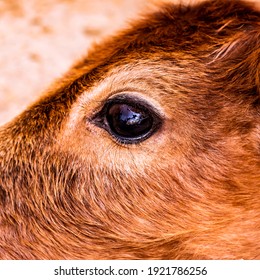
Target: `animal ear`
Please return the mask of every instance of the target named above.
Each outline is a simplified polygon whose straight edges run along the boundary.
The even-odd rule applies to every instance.
[[[209,64],[211,69],[214,69],[214,73],[217,80],[226,86],[223,90],[237,94],[244,97],[245,94],[252,99],[252,101],[260,106],[260,28],[237,34],[232,40],[224,44],[212,53],[211,61]]]

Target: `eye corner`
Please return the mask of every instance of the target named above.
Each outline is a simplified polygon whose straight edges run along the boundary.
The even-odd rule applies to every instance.
[[[105,118],[107,105],[106,103],[102,108],[102,109],[96,112],[90,116],[90,117],[86,120],[90,123],[96,126],[101,128],[105,128],[106,124],[103,122],[107,119]]]

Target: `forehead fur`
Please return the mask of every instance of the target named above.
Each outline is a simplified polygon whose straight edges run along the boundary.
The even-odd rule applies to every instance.
[[[146,53],[146,55],[152,55],[158,51],[167,53],[173,51],[190,52],[194,52],[194,49],[205,51],[205,46],[211,45],[216,47],[238,32],[246,32],[255,28],[259,29],[259,12],[254,9],[252,4],[247,4],[240,1],[233,1],[218,0],[214,1],[208,1],[190,6],[169,4],[165,4],[159,11],[149,14],[133,24],[131,28],[122,32],[99,47],[95,46],[94,50],[90,53],[88,57],[83,63],[95,62],[104,65],[111,61],[115,56],[123,58],[127,55],[135,54],[135,57],[140,57]],[[138,54],[135,53],[138,49]]]
[[[100,44],[95,45],[90,49],[86,58],[80,60],[69,73],[68,80],[64,79],[63,82],[68,87],[67,81],[73,81],[69,88],[70,92],[70,98],[74,99],[74,91],[77,95],[81,86],[87,84],[88,87],[101,78],[112,67],[145,58],[156,58],[168,60],[181,59],[189,57],[205,59],[215,51],[224,53],[233,42],[233,46],[235,40],[248,33],[256,29],[257,35],[257,40],[259,43],[259,20],[260,12],[256,10],[253,4],[235,0],[233,1],[218,0],[214,1],[207,1],[194,5],[172,4],[173,3],[166,4],[156,12],[147,15],[134,22],[131,27],[106,40]],[[55,94],[57,98],[57,92]]]

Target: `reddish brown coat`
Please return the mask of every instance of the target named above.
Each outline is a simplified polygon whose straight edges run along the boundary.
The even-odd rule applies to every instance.
[[[127,30],[92,48],[87,57],[80,61],[37,102],[10,123],[0,129],[0,258],[7,259],[260,259],[260,65],[260,14],[255,7],[240,1],[215,0],[187,7],[170,4],[136,22]],[[108,132],[89,121],[101,109],[108,98],[126,91],[131,91],[133,95],[146,100],[163,116],[162,127],[142,143],[135,144],[119,144]]]

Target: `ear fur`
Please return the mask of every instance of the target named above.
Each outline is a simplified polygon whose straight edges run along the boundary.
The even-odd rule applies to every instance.
[[[260,105],[260,28],[237,33],[231,40],[220,47],[211,54],[212,59],[208,65],[210,69],[214,72],[213,78],[219,83],[225,83],[226,87],[222,90],[226,92],[232,93],[236,96],[240,95],[243,99],[243,95],[245,95],[255,104]]]

